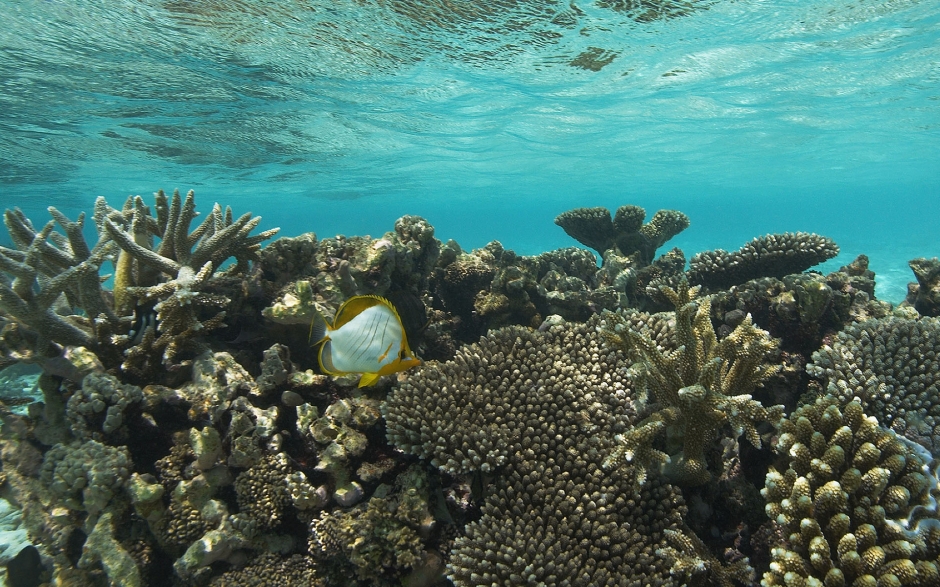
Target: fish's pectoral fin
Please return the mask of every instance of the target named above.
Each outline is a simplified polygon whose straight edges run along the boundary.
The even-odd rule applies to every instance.
[[[394,343],[389,343],[385,350],[382,354],[378,356],[377,361],[380,364],[384,362],[389,355],[389,354]]]
[[[371,386],[377,383],[381,376],[379,373],[363,373],[360,379],[358,386],[359,388]]]

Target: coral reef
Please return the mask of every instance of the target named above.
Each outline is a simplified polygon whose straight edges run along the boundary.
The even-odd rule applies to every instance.
[[[718,340],[711,321],[711,307],[709,298],[695,299],[697,288],[692,289],[683,281],[678,290],[663,289],[676,305],[676,350],[664,352],[646,335],[630,328],[622,314],[606,312],[600,332],[609,345],[622,351],[635,362],[632,370],[642,389],[653,393],[651,398],[661,409],[629,431],[619,436],[620,446],[611,457],[610,462],[626,461],[636,469],[639,483],[643,482],[650,467],[666,464],[665,474],[682,485],[702,484],[710,478],[704,455],[705,447],[724,424],[729,423],[737,436],[743,434],[753,446],[760,447],[761,441],[756,426],[763,421],[774,421],[782,415],[782,406],[765,407],[750,395],[756,386],[780,369],[779,365],[764,365],[765,356],[777,347],[767,332],[755,327],[748,315],[722,341]],[[667,432],[667,445],[681,445],[681,451],[670,455],[652,447],[653,441],[660,432]]]
[[[799,273],[837,255],[839,247],[829,238],[810,233],[794,232],[757,237],[736,251],[730,253],[721,249],[698,253],[691,258],[688,273],[690,283],[712,289],[725,288],[761,277],[772,277],[781,278],[787,275]]]
[[[767,501],[767,514],[779,528],[784,540],[772,550],[772,562],[762,581],[763,587],[803,585],[940,585],[940,522],[930,488],[938,484],[920,453],[864,412],[859,402],[841,403],[830,395],[798,409],[780,424],[780,436],[775,447],[785,463],[768,472],[762,493]]]
[[[861,410],[933,450],[937,447],[936,318],[929,318],[935,285],[931,261],[911,262],[919,283],[897,311],[875,298],[874,277],[864,256],[828,275],[800,272],[838,250],[828,239],[800,233],[758,238],[737,253],[703,253],[686,273],[682,250],[657,251],[689,224],[681,212],[659,211],[647,222],[642,208],[578,209],[558,216],[558,224],[593,251],[572,247],[527,256],[493,243],[465,253],[454,240],[441,244],[427,220],[405,215],[381,238],[303,235],[260,245],[275,234],[248,213],[238,218],[218,205],[198,220],[193,195],[157,193],[151,205],[134,196],[116,210],[99,198],[93,215],[97,242],[85,242],[82,217],[72,221],[51,207],[52,220],[38,229],[17,209],[4,216],[13,246],[0,249],[0,366],[21,362],[39,373],[4,372],[11,391],[0,405],[0,496],[17,508],[24,548],[12,566],[57,585],[187,587],[235,585],[461,587],[467,585],[750,585],[762,575],[766,585],[940,585],[936,546],[940,541],[927,454],[876,426]],[[381,294],[395,305],[422,366],[360,391],[354,378],[321,375],[308,341],[312,313],[332,314],[350,295]],[[781,420],[777,462],[769,440]],[[99,274],[106,263],[114,264],[113,283]],[[786,421],[780,405],[791,407],[806,404]],[[714,290],[701,299],[689,280]]]
[[[367,503],[348,509],[321,513],[310,525],[309,551],[325,570],[327,575],[345,575],[352,573],[358,580],[370,585],[401,585],[402,579],[409,570],[419,567],[424,559],[424,547],[421,534],[429,532],[434,522],[428,508],[428,479],[419,466],[413,466],[398,476],[394,488],[386,485],[380,486]]]
[[[635,416],[633,394],[618,365],[624,360],[616,349],[605,349],[595,331],[599,319],[593,318],[584,325],[553,325],[541,333],[514,326],[493,331],[476,343],[461,348],[452,362],[427,365],[394,390],[384,407],[389,440],[399,448],[427,459],[449,474],[482,474],[494,481],[484,494],[481,518],[467,525],[452,550],[447,572],[456,585],[543,583],[547,585],[673,584],[673,578],[656,551],[665,545],[663,531],[682,528],[682,496],[658,474],[639,488],[619,470],[605,471],[602,463],[615,448],[614,435],[625,432]]]
[[[911,319],[893,316],[848,325],[831,341],[813,354],[806,372],[823,380],[826,391],[845,403],[857,398],[865,411],[896,432],[924,446],[935,455],[940,455],[940,350],[940,319],[932,318]]]
[[[886,316],[891,310],[890,304],[876,300],[874,294],[874,275],[868,268],[868,258],[862,255],[849,264],[825,276],[815,273],[792,274],[782,278],[762,277],[714,294],[712,304],[717,316],[723,317],[727,328],[733,328],[735,321],[748,314],[752,316],[755,323],[769,331],[772,336],[781,339],[784,350],[798,353],[806,360],[820,347],[824,338],[838,332],[847,323]]]
[[[68,310],[59,311],[59,306],[82,307],[88,316],[102,316],[111,323],[118,320],[105,301],[98,276],[100,265],[114,253],[115,246],[102,234],[94,247],[90,247],[83,236],[84,214],[75,221],[70,220],[53,207],[48,210],[54,218],[38,231],[19,209],[4,211],[4,222],[15,249],[0,247],[0,269],[5,275],[0,281],[0,309],[15,321],[20,329],[19,335],[28,341],[28,352],[15,355],[14,360],[39,359],[58,354],[49,347],[53,343],[61,345],[92,346],[97,342],[91,328]],[[57,223],[66,235],[54,230]]]

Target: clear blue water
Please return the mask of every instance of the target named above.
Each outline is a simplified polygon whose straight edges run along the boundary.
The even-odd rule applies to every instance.
[[[755,235],[786,230],[812,230],[836,239],[844,253],[826,265],[835,268],[866,252],[879,276],[878,297],[899,302],[911,277],[907,259],[940,254],[940,3],[878,0],[672,2],[692,7],[680,16],[664,19],[624,2],[335,0],[327,1],[3,1],[0,34],[0,205],[23,207],[35,220],[44,220],[46,205],[90,212],[95,196],[104,194],[114,206],[129,194],[193,187],[201,210],[216,201],[263,216],[263,227],[281,226],[284,235],[382,234],[404,213],[429,218],[440,237],[471,249],[496,239],[526,255],[575,243],[551,222],[557,213],[578,206],[634,204],[685,211],[693,225],[672,242],[690,254],[707,248],[736,248]]]

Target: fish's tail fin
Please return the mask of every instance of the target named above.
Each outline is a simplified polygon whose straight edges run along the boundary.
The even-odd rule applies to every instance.
[[[314,310],[314,315],[312,319],[308,336],[308,344],[313,345],[323,340],[326,335],[328,326],[326,320],[320,311]]]

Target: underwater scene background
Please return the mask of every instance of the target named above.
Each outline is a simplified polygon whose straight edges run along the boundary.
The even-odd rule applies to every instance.
[[[940,5],[923,1],[601,0],[585,1],[94,1],[0,1],[0,195],[6,229],[0,237],[0,555],[8,585],[788,585],[940,585],[937,453],[940,448],[940,180]],[[317,313],[338,330],[342,304],[373,294],[389,299],[420,365],[386,369],[374,387],[368,370],[330,376],[308,334]]]

